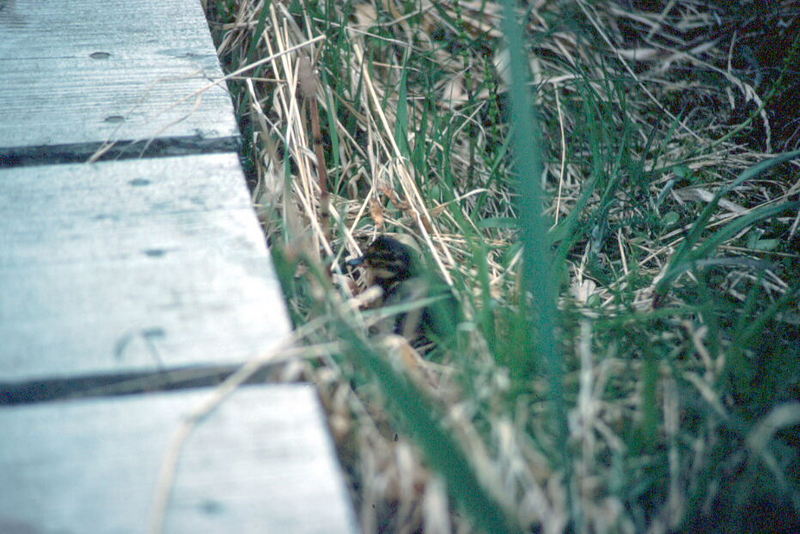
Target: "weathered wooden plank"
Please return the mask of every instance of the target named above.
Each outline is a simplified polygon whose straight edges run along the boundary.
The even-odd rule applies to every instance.
[[[0,532],[146,532],[159,468],[173,433],[182,418],[206,398],[208,390],[83,401],[75,401],[0,408],[0,428],[4,429],[0,446],[0,476],[4,487],[0,505]],[[344,533],[356,531],[352,513],[313,389],[302,385],[242,387],[195,429],[182,449],[172,499],[166,517],[166,532],[238,532]]]
[[[128,0],[73,0],[57,2],[42,2],[38,0],[0,0],[0,144],[0,167],[48,158],[52,161],[69,161],[71,155],[82,158],[93,152],[101,142],[160,138],[151,148],[160,153],[191,151],[192,146],[207,149],[230,147],[238,132],[225,86],[210,86],[222,76],[201,6],[194,0],[163,0],[155,2],[132,2]],[[129,150],[128,154],[137,155],[138,150]]]
[[[200,249],[204,257],[264,255],[263,236],[255,219],[236,156],[217,154],[184,158],[180,157],[154,160],[107,162],[91,165],[78,164],[6,169],[0,169],[0,244],[0,267],[30,267],[42,264],[130,259],[135,261],[159,259],[181,255],[195,256]],[[214,247],[204,247],[204,243],[214,243]]]
[[[272,348],[289,334],[288,318],[259,225],[253,213],[235,153],[213,155],[4,169],[0,170],[0,287],[4,288],[0,306],[0,384],[61,377],[151,371],[189,366],[237,364]]]

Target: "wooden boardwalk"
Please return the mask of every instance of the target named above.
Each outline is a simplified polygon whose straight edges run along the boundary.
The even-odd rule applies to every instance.
[[[306,385],[254,385],[241,387],[192,429],[181,448],[171,441],[188,415],[215,393],[212,386],[242,364],[279,346],[289,335],[290,325],[259,225],[253,212],[237,156],[238,134],[226,86],[212,83],[222,77],[200,4],[193,0],[161,0],[157,2],[0,0],[0,385],[0,479],[0,532],[148,532],[160,502],[167,503],[162,523],[167,532],[355,532],[356,524],[314,388]],[[176,474],[166,491],[160,471],[177,449]]]

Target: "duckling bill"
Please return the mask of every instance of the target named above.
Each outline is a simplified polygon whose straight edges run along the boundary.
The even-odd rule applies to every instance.
[[[365,266],[368,284],[380,286],[383,293],[382,306],[387,307],[433,297],[442,298],[421,308],[398,314],[394,317],[393,323],[383,325],[384,333],[391,331],[406,338],[412,345],[417,347],[428,344],[432,340],[442,340],[453,332],[458,319],[457,302],[450,289],[443,281],[423,267],[421,259],[412,248],[391,237],[383,235],[375,239],[368,247],[363,256],[347,261],[350,266]]]

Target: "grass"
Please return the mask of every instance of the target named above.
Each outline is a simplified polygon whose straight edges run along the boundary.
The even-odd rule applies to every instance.
[[[247,172],[294,323],[305,326],[303,375],[319,387],[364,531],[709,532],[793,531],[800,528],[800,309],[798,138],[790,109],[800,63],[800,15],[790,2],[722,8],[705,2],[539,2],[523,9],[510,2],[216,1],[206,6],[224,66],[230,73],[274,55],[229,83],[242,129]],[[382,310],[363,309],[370,296],[358,274],[342,270],[343,259],[358,255],[364,243],[386,231],[415,236],[433,273],[450,284],[465,314],[450,343],[422,356],[401,339],[368,336],[368,325]],[[328,181],[319,185],[309,95],[316,99]],[[316,67],[311,81],[297,70],[302,57]],[[320,207],[330,192],[330,218]],[[762,10],[757,17],[744,17],[745,8]],[[320,358],[319,346],[338,348]]]

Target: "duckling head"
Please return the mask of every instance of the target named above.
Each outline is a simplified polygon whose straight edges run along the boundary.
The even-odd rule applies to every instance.
[[[385,293],[397,284],[412,277],[417,275],[417,259],[414,252],[410,247],[391,237],[383,235],[376,238],[367,248],[364,255],[347,262],[351,266],[365,265],[373,283],[383,289]]]

